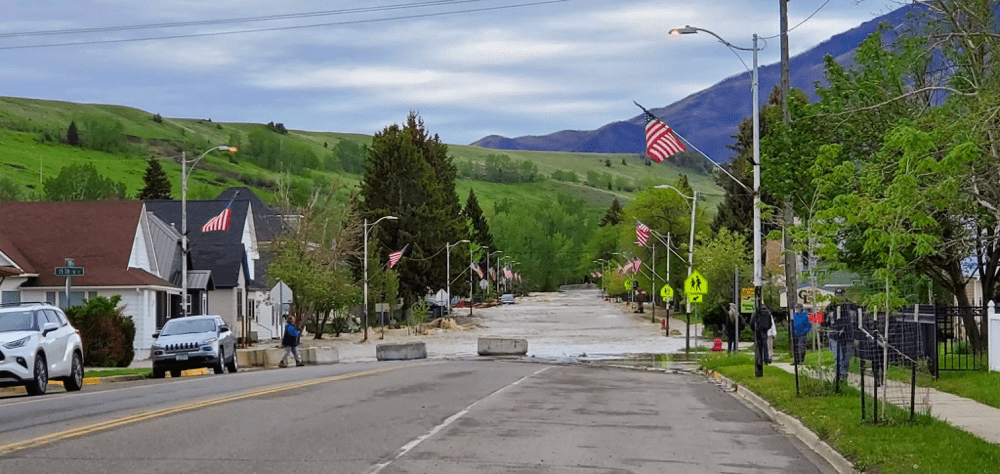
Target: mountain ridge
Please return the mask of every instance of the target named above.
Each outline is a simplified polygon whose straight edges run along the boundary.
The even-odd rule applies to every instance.
[[[742,73],[727,78],[706,89],[692,94],[668,106],[648,108],[651,112],[671,126],[684,140],[693,145],[715,162],[728,162],[730,158],[730,146],[742,120],[752,115],[751,78],[749,73]],[[641,113],[628,119],[612,122],[593,130],[563,130],[544,135],[533,135],[510,138],[497,135],[489,135],[470,145],[499,150],[552,151],[595,153],[623,153],[644,154],[644,119]],[[911,3],[830,38],[789,60],[791,87],[804,90],[812,101],[816,99],[816,85],[825,83],[824,57],[831,55],[839,64],[848,65],[853,61],[855,48],[884,22],[894,26],[901,25],[915,7]],[[760,101],[762,106],[780,79],[780,63],[758,66]]]

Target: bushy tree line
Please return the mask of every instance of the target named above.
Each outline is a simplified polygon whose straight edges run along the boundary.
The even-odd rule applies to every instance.
[[[539,172],[536,164],[530,160],[517,161],[506,155],[491,154],[486,157],[483,164],[466,161],[458,165],[458,176],[464,178],[491,182],[508,184],[534,182],[544,178]]]
[[[569,171],[557,170],[551,173],[551,179],[564,182],[579,183],[579,176],[573,171]]]
[[[320,159],[314,150],[308,145],[292,140],[285,140],[282,134],[273,132],[266,129],[257,129],[249,133],[246,146],[239,151],[239,157],[247,159],[264,168],[274,171],[303,175],[308,173],[308,169],[320,169]]]

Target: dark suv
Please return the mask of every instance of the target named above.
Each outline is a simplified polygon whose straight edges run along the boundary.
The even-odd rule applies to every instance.
[[[236,338],[222,318],[215,315],[205,315],[172,319],[166,322],[160,331],[154,334],[155,340],[151,348],[152,370],[152,378],[163,378],[169,369],[172,377],[179,377],[182,370],[196,368],[212,368],[216,374],[222,374],[227,367],[232,374],[238,371],[236,348]]]

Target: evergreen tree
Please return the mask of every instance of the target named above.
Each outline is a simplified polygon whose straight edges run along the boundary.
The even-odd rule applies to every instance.
[[[137,200],[168,199],[172,199],[171,194],[171,186],[166,174],[162,167],[157,159],[150,157],[147,163],[147,167],[143,178],[144,186],[139,192],[137,196]]]
[[[477,200],[474,190],[470,190],[463,213],[471,222],[473,235],[472,240],[479,245],[491,249],[495,249],[492,236],[489,229],[488,223]]]
[[[608,225],[615,226],[622,222],[623,216],[623,210],[620,202],[615,197],[609,209],[602,219],[600,226],[603,227]]]
[[[80,146],[81,142],[78,129],[75,123],[76,122],[72,120],[67,130],[66,142],[70,145],[75,146]]]
[[[430,136],[418,116],[411,112],[405,126],[389,125],[373,137],[368,163],[361,185],[361,213],[370,223],[384,216],[396,216],[398,220],[383,223],[380,227],[369,231],[369,248],[373,245],[384,255],[409,245],[410,256],[400,263],[407,270],[399,272],[400,294],[408,305],[424,295],[429,288],[442,288],[450,278],[446,278],[442,252],[446,244],[469,238],[467,226],[461,212],[462,208],[455,190],[456,167],[447,153],[447,147],[436,135]],[[451,252],[451,260],[459,262],[468,261],[468,246],[459,246]],[[452,287],[453,294],[467,293],[461,278]],[[462,265],[452,265],[455,275],[463,270]]]

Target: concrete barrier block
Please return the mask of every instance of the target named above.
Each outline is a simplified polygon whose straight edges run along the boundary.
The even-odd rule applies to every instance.
[[[482,356],[507,355],[527,355],[528,344],[526,339],[495,337],[482,337],[478,339],[478,354]]]
[[[265,349],[237,349],[237,357],[239,366],[244,367],[262,367],[266,365],[265,354]]]
[[[427,356],[425,342],[419,342],[397,343],[385,343],[376,345],[376,356],[378,361],[391,360],[425,359]]]
[[[304,363],[308,365],[319,365],[334,364],[339,362],[339,353],[335,347],[310,347],[300,351]]]
[[[269,348],[264,350],[265,354],[264,361],[264,367],[270,368],[277,367],[280,361],[284,351],[282,348]]]

